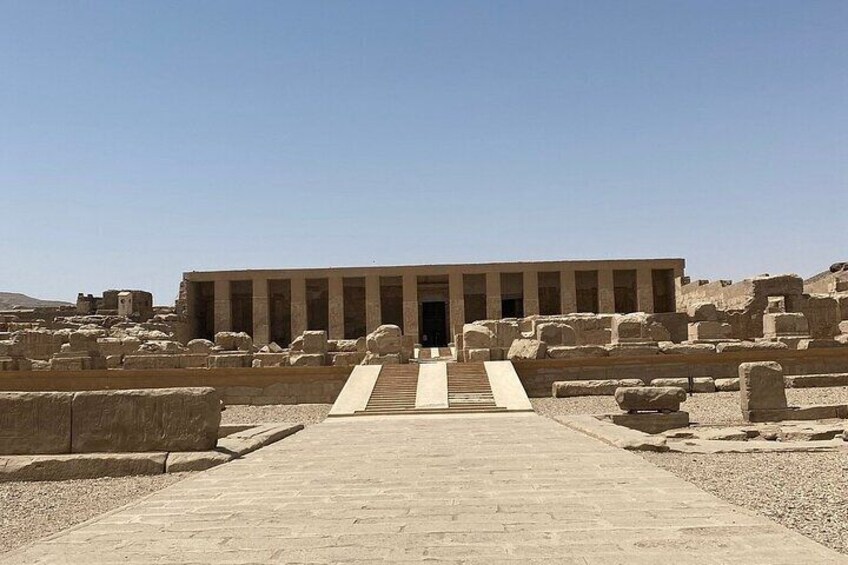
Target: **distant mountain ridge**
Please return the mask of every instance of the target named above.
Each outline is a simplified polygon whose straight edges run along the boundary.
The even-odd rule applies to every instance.
[[[16,307],[30,308],[39,307],[48,307],[69,306],[74,305],[68,302],[49,300],[43,300],[35,298],[19,293],[0,292],[0,310],[5,310],[12,309]]]

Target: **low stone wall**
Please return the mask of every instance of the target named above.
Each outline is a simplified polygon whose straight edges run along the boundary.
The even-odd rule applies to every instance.
[[[342,389],[353,367],[263,367],[257,368],[184,369],[143,370],[94,370],[80,371],[16,372],[0,373],[0,391],[76,391],[142,389],[176,387],[213,387],[220,393],[225,405],[240,404],[264,405],[269,404],[300,404],[311,403],[332,404]]]
[[[638,379],[648,384],[652,379],[665,378],[711,377],[715,379],[737,377],[739,365],[744,362],[763,361],[777,361],[783,366],[785,375],[806,375],[848,372],[848,347],[805,350],[743,351],[707,354],[659,355],[636,357],[609,357],[512,361],[529,397],[551,397],[553,382],[558,381]]]

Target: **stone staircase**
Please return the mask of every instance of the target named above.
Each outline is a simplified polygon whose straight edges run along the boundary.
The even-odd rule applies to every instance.
[[[495,402],[487,374],[483,362],[479,363],[464,363],[460,364],[454,363],[447,365],[448,403],[450,409],[472,411],[488,411],[492,409],[499,410]]]
[[[415,365],[385,365],[381,370],[365,409],[363,412],[372,415],[384,413],[396,413],[415,409],[419,367]]]

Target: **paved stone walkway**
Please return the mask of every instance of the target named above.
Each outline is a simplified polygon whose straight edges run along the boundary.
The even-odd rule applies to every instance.
[[[324,422],[240,460],[195,476],[131,505],[6,557],[2,563],[114,564],[169,563],[215,564],[282,563],[475,563],[628,564],[778,564],[847,563],[844,557],[774,523],[725,503],[634,455],[605,445],[534,414],[500,414],[480,416],[350,418]]]

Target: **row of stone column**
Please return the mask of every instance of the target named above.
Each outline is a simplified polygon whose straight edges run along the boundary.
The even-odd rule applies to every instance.
[[[254,279],[252,292],[253,312],[253,338],[255,343],[263,344],[269,341],[270,321],[268,279]],[[344,335],[344,276],[328,277],[329,339],[342,339]],[[418,274],[402,275],[404,334],[417,336],[419,332]],[[465,309],[463,273],[452,273],[448,275],[449,291],[449,316],[452,335],[460,332],[465,321]],[[297,336],[307,329],[306,278],[291,278],[291,336]],[[232,304],[229,280],[215,280],[214,285],[214,309],[215,331],[230,331],[232,327]],[[365,276],[366,306],[366,330],[370,332],[381,324],[380,274]],[[487,319],[498,319],[502,317],[501,272],[490,272],[486,274]],[[538,272],[526,270],[523,274],[523,303],[525,316],[540,314]],[[614,313],[613,270],[598,270],[598,302],[600,313]],[[576,312],[575,270],[562,270],[560,274],[560,295],[561,313]],[[650,269],[637,270],[637,298],[640,311],[653,312],[653,283]]]

